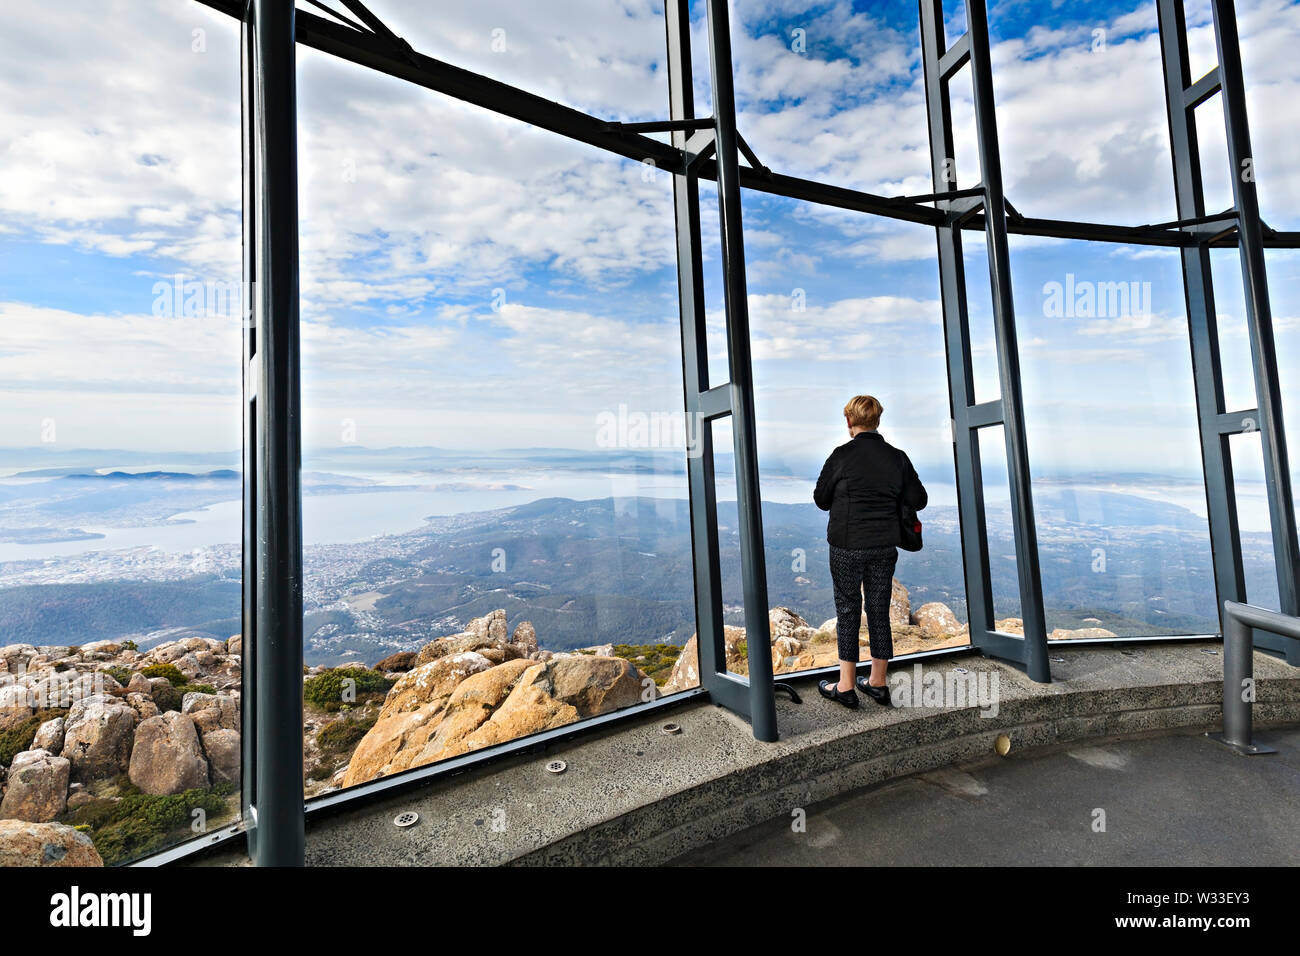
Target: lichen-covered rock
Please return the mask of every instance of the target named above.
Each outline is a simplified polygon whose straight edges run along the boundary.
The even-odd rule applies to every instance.
[[[1055,629],[1048,634],[1049,640],[1080,640],[1113,638],[1118,636],[1115,632],[1099,627],[1088,627],[1076,629]]]
[[[44,722],[38,727],[32,743],[31,749],[48,751],[52,754],[59,754],[63,747],[65,720],[62,716]]]
[[[380,720],[405,712],[410,712],[429,707],[440,709],[459,684],[472,675],[490,669],[494,664],[481,654],[472,651],[434,659],[404,674],[389,691],[380,714]]]
[[[203,734],[201,738],[204,752],[208,760],[212,785],[228,783],[238,786],[240,782],[241,758],[241,738],[238,731],[231,729],[218,728]]]
[[[995,621],[994,629],[999,632],[1018,635],[1023,635],[1023,620],[1019,618],[1006,618]]]
[[[920,606],[912,613],[912,623],[919,627],[924,637],[933,638],[956,633],[961,629],[961,623],[949,607],[941,602],[930,602]]]
[[[131,754],[133,735],[139,717],[134,709],[116,698],[105,695],[96,695],[76,701],[66,715],[64,739],[61,755],[70,761],[72,779],[81,782],[112,776],[127,770]]]
[[[189,715],[171,711],[142,721],[136,733],[129,764],[129,776],[132,783],[146,793],[157,795],[173,794],[196,788],[207,788],[209,784],[208,766],[193,719]]]
[[[7,775],[7,785],[3,799],[0,803],[0,818],[42,823],[54,820],[65,811],[71,765],[66,758],[55,756],[45,749],[22,751],[14,757]]]
[[[33,823],[15,820],[0,820],[0,868],[15,867],[53,867],[103,866],[103,861],[89,836],[71,827],[56,823]]]
[[[181,712],[190,716],[193,720],[200,736],[219,729],[233,730],[237,733],[241,731],[241,708],[239,700],[231,696],[222,694],[215,695],[203,693],[191,692],[184,695],[182,703]]]

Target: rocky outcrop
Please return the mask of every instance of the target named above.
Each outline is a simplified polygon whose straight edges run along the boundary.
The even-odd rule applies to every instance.
[[[773,673],[787,673],[834,665],[838,660],[837,623],[834,617],[814,628],[790,608],[778,607],[768,612]],[[967,627],[959,621],[948,606],[939,602],[929,602],[912,611],[910,595],[906,587],[895,578],[892,583],[890,617],[895,656],[927,649],[960,645],[968,641]],[[684,646],[661,692],[668,694],[699,686],[698,640],[694,634]],[[740,674],[748,674],[747,647],[744,628],[727,626],[723,630],[727,671]],[[858,637],[860,660],[869,656],[869,627],[864,613],[861,620]]]
[[[534,628],[523,621],[507,639],[505,611],[499,610],[471,622],[462,633],[433,641],[420,650],[415,660],[421,662],[391,687],[376,721],[353,752],[340,784],[348,786],[566,724],[656,697],[655,683],[629,662],[617,657],[575,653],[550,654],[539,649]]]
[[[4,796],[0,804],[0,818],[42,823],[54,820],[65,811],[70,777],[70,763],[66,758],[55,756],[43,748],[20,753],[15,756],[8,771]]]
[[[1107,629],[1099,627],[1088,627],[1076,629],[1070,629],[1056,628],[1048,634],[1048,640],[1076,640],[1113,638],[1119,636]]]
[[[136,734],[129,764],[129,776],[132,783],[145,793],[160,795],[180,793],[190,789],[205,789],[210,785],[208,764],[193,719],[187,714],[171,711],[142,721]]]
[[[145,793],[162,795],[222,783],[238,783],[240,744],[240,671],[239,642],[192,636],[161,644],[144,653],[126,643],[98,640],[79,647],[12,645],[0,649],[0,731],[16,726],[47,710],[66,711],[39,724],[26,751],[17,756],[6,774],[0,767],[0,818],[44,822],[96,800],[114,798],[118,777],[124,774]],[[153,664],[172,664],[192,682],[176,688],[166,676],[147,677],[143,670]],[[190,685],[209,684],[217,693],[185,691]]]
[[[103,861],[89,836],[71,827],[55,823],[33,823],[16,820],[0,820],[0,867],[103,867]]]

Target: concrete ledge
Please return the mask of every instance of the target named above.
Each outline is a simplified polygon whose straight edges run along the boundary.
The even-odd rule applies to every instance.
[[[308,823],[308,865],[544,865],[661,863],[716,839],[820,801],[890,779],[987,756],[1001,733],[1011,737],[1011,759],[1029,750],[1090,738],[1217,729],[1221,723],[1222,660],[1215,642],[1168,645],[1053,648],[1055,682],[1037,685],[1012,667],[973,654],[926,664],[923,673],[947,673],[957,666],[998,681],[1000,696],[997,716],[981,716],[976,708],[883,708],[867,702],[855,713],[821,699],[812,681],[797,681],[803,704],[777,699],[782,740],[768,745],[754,741],[745,722],[718,707],[699,702],[549,748],[546,753],[517,757]],[[1268,655],[1255,654],[1256,728],[1300,724],[1300,671]],[[396,828],[391,820],[406,809],[420,813],[420,823],[407,829]],[[558,757],[569,764],[565,774],[550,774],[544,764]],[[681,725],[681,734],[665,735],[660,728],[668,720]],[[1224,759],[1242,759],[1225,748]]]

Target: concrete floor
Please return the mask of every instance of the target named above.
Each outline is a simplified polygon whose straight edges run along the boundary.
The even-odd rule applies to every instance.
[[[1275,754],[1243,757],[1206,736],[1182,734],[1095,741],[1017,757],[998,758],[903,778],[806,808],[806,830],[794,833],[793,818],[768,821],[674,859],[673,865],[734,866],[826,865],[1194,865],[1295,865],[1300,863],[1300,729],[1257,731],[1255,741],[1278,748]],[[1099,811],[1104,811],[1104,832],[1093,832]]]

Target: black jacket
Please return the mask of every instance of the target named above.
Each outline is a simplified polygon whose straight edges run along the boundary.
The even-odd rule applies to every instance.
[[[928,495],[907,455],[886,442],[877,431],[864,431],[833,451],[823,467],[814,491],[814,501],[820,509],[830,512],[827,531],[827,543],[841,548],[860,549],[898,545],[900,541],[898,507],[900,500],[919,512],[927,505]]]

